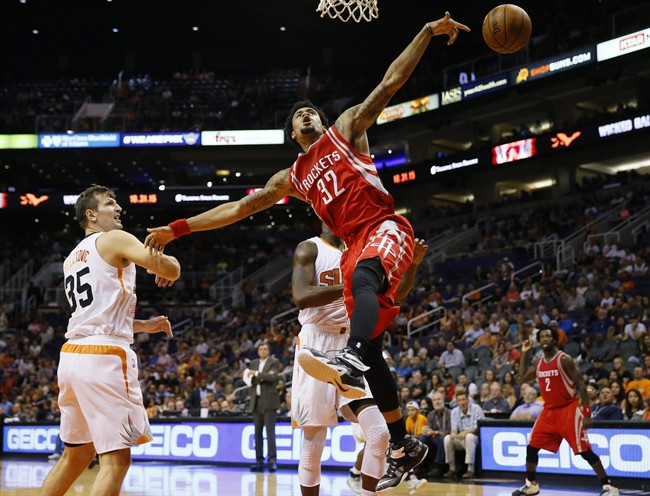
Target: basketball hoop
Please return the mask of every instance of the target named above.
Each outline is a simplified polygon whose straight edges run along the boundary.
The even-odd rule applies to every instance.
[[[319,6],[316,10],[323,17],[328,16],[333,19],[337,19],[346,22],[351,19],[358,23],[364,20],[368,22],[378,17],[378,8],[377,4],[378,0],[320,0]]]

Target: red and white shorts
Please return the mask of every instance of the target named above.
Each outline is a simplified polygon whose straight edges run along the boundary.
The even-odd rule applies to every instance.
[[[540,415],[534,424],[529,444],[534,447],[544,449],[556,453],[563,439],[566,439],[575,454],[581,453],[591,449],[586,430],[583,425],[584,416],[581,411],[577,402],[573,402],[563,407],[551,409],[545,407]]]
[[[408,221],[400,216],[394,216],[368,231],[345,250],[341,259],[341,267],[344,285],[344,299],[348,316],[352,318],[354,303],[352,292],[352,276],[355,268],[361,260],[379,258],[387,278],[387,288],[385,292],[379,295],[380,311],[379,319],[371,337],[373,339],[380,335],[399,313],[399,307],[393,303],[402,277],[411,264],[413,256],[414,244],[414,236],[412,228]]]

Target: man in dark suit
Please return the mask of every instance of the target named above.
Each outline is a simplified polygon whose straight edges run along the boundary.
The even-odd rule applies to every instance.
[[[258,348],[259,359],[253,360],[244,374],[244,381],[250,385],[250,400],[249,405],[255,426],[256,464],[251,466],[251,471],[263,471],[264,467],[263,442],[263,427],[266,427],[268,451],[268,467],[270,472],[275,472],[277,468],[276,461],[276,442],[275,437],[276,411],[280,405],[277,384],[280,364],[279,360],[270,355],[270,348],[268,344],[261,344]]]

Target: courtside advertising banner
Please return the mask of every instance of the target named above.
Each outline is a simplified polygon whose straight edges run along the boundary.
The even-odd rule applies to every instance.
[[[637,32],[626,35],[601,43],[597,44],[597,61],[602,61],[614,58],[641,50],[646,49],[650,47],[650,27]]]
[[[650,429],[641,428],[642,423],[632,423],[640,428],[591,428],[587,433],[594,452],[599,456],[608,475],[614,478],[624,477],[631,478],[650,479]],[[479,431],[482,470],[526,473],[526,447],[531,434],[532,426],[506,426],[501,421],[499,426],[480,425]],[[575,455],[565,440],[556,454],[542,449],[539,454],[539,463],[537,471],[541,473],[580,475],[593,477],[593,468],[579,455]]]
[[[254,425],[249,422],[234,423],[218,422],[181,422],[177,423],[151,423],[152,441],[130,449],[134,460],[183,461],[218,463],[254,463],[256,459]],[[4,454],[52,454],[55,450],[59,429],[58,425],[5,425],[3,427],[3,441],[2,446]],[[327,438],[321,460],[324,467],[349,467],[355,464],[357,454],[363,446],[355,441],[350,424],[346,422],[328,428]],[[279,464],[298,466],[302,441],[302,429],[293,429],[289,422],[277,422],[276,429],[277,460]],[[266,439],[264,443],[266,457]]]
[[[267,130],[245,130],[223,131],[203,131],[201,134],[201,142],[203,146],[224,146],[247,145],[275,145],[284,143],[284,129],[269,129]]]

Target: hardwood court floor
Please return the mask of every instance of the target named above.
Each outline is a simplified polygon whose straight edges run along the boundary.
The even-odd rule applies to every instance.
[[[165,463],[137,462],[132,465],[122,487],[121,496],[300,496],[297,469],[281,469],[275,474],[258,474],[249,472],[246,468],[219,467],[212,465],[190,465]],[[44,478],[54,465],[54,462],[22,459],[18,460],[0,459],[0,496],[36,496]],[[473,483],[430,483],[417,492],[417,496],[510,496],[513,490],[520,485],[520,481],[511,480],[486,483],[477,480]],[[347,484],[347,472],[328,471],[322,474],[320,494],[324,496],[355,496]],[[98,468],[85,471],[68,492],[66,496],[82,496],[88,494]],[[598,489],[577,490],[542,487],[542,496],[598,496]],[[404,482],[392,495],[397,496],[408,496],[409,492]]]

